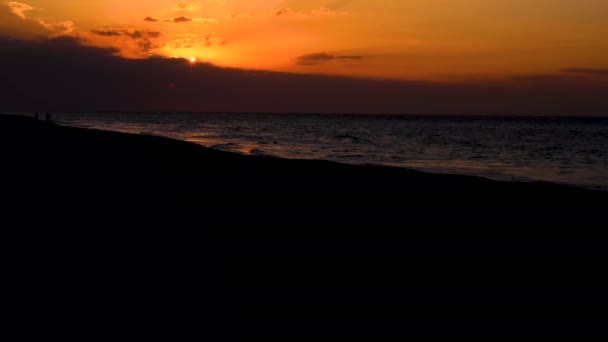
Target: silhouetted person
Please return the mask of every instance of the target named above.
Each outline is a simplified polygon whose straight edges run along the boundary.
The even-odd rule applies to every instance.
[[[39,120],[39,114],[36,112],[34,115],[36,120]]]
[[[50,113],[46,113],[46,122],[51,122],[52,117]]]

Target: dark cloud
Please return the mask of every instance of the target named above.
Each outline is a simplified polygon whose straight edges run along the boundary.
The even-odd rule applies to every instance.
[[[100,36],[109,37],[125,37],[131,39],[135,41],[137,45],[143,53],[149,53],[153,50],[160,47],[160,46],[151,39],[155,39],[161,37],[161,32],[153,31],[142,31],[134,30],[136,31],[111,29],[109,30],[95,30],[91,31],[92,33]]]
[[[159,46],[148,39],[147,38],[139,41],[138,40],[138,45],[143,52],[146,53],[147,53],[159,47]]]
[[[149,38],[156,38],[160,37],[161,33],[153,31],[139,31],[119,30],[111,29],[109,30],[92,30],[91,33],[102,36],[108,37],[112,37],[125,36],[135,40],[145,39],[144,38],[145,35]]]
[[[113,30],[92,30],[91,33],[102,36],[110,37],[121,36],[123,35],[123,31]]]
[[[162,34],[161,32],[155,31],[150,31],[146,32],[146,35],[150,38],[159,38]]]
[[[125,35],[126,35],[133,39],[139,39],[143,38],[143,35],[141,31],[133,31],[131,32],[125,31]]]
[[[603,85],[596,83],[575,83],[567,78],[543,81],[514,80],[507,84],[464,84],[360,79],[319,75],[310,75],[222,68],[203,63],[193,65],[186,60],[158,58],[131,60],[116,56],[117,50],[82,46],[77,39],[65,37],[48,40],[20,40],[0,37],[0,111],[217,111],[240,112],[296,112],[450,114],[584,115],[606,115],[608,111],[608,81]],[[144,49],[151,47],[145,39],[140,39]]]
[[[144,18],[143,20],[147,22],[158,22],[159,20],[158,18],[147,16],[149,17]]]
[[[361,56],[357,56],[353,55],[349,56],[340,56],[332,55],[325,53],[314,53],[312,54],[308,54],[300,56],[296,58],[296,64],[301,65],[315,65],[335,60],[361,60],[365,57]]]
[[[192,20],[193,19],[185,16],[178,16],[180,17],[176,17],[171,20],[174,23],[182,23],[191,22]]]
[[[608,76],[608,69],[602,69],[582,68],[568,68],[570,69],[565,69],[562,71],[570,73],[591,74],[596,75]]]

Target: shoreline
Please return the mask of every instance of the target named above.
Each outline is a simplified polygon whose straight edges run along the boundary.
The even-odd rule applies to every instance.
[[[394,196],[404,194],[433,202],[433,196],[448,206],[451,198],[456,206],[461,201],[484,205],[494,203],[521,206],[542,206],[546,204],[565,206],[579,206],[606,202],[608,192],[580,187],[541,181],[525,182],[497,181],[475,176],[430,173],[399,167],[371,165],[356,165],[320,160],[285,159],[276,157],[248,155],[218,150],[171,138],[55,125],[24,116],[0,115],[1,143],[13,149],[8,163],[15,165],[13,178],[30,177],[29,188],[35,192],[60,185],[64,192],[78,192],[84,188],[91,192],[134,192],[183,193],[194,194],[198,192],[266,194],[270,193],[291,194],[376,195]],[[51,178],[60,182],[41,182],[29,172],[37,168],[37,164],[52,164],[53,168],[46,171]],[[87,175],[86,185],[79,177]],[[416,202],[401,199],[409,204]]]
[[[405,117],[444,118],[454,119],[458,117],[468,119],[468,118],[509,119],[509,118],[518,119],[526,118],[533,119],[548,119],[552,118],[567,119],[608,119],[608,115],[556,115],[539,115],[511,114],[507,115],[481,114],[406,114],[384,113],[365,113],[319,112],[315,113],[307,112],[237,112],[195,111],[181,111],[177,112],[165,111],[135,111],[123,110],[101,111],[59,111],[60,114],[76,115],[89,114],[147,114],[159,115],[170,114],[184,114],[188,115],[195,114],[209,114],[213,115],[218,114],[241,115],[288,115],[293,114],[297,115],[324,116],[351,116],[372,117],[376,116]],[[32,112],[1,112],[0,115],[19,116],[31,116]]]
[[[325,160],[354,165],[371,165],[403,168],[436,174],[465,175],[510,182],[548,182],[593,190],[608,191],[608,179],[605,174],[601,131],[597,137],[585,119],[572,122],[562,118],[521,119],[492,118],[370,117],[360,118],[339,116],[275,115],[199,115],[180,113],[165,116],[161,114],[122,114],[88,115],[57,114],[57,122],[66,126],[107,130],[135,134],[149,134],[185,141],[220,150],[248,155],[264,155],[290,159]],[[570,133],[569,127],[587,132],[585,136],[562,146],[553,143],[558,136],[564,141],[578,138]],[[468,139],[457,138],[474,128],[486,133],[474,133]],[[307,127],[314,123],[320,125],[319,130],[309,131]],[[499,138],[495,140],[487,133],[494,131]],[[366,128],[362,132],[356,128],[359,122]],[[595,121],[599,125],[606,125],[607,120]],[[551,140],[545,145],[541,142],[545,138]],[[389,133],[384,138],[382,132]]]

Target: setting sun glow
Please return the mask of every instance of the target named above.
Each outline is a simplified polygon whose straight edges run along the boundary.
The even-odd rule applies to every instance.
[[[563,74],[565,70],[607,70],[608,58],[608,0],[578,0],[575,4],[570,0],[347,0],[216,0],[194,1],[166,0],[92,0],[73,2],[50,0],[21,0],[17,1],[0,1],[0,29],[22,38],[72,36],[91,46],[115,48],[122,57],[133,59],[156,57],[185,56],[192,63],[198,62],[193,56],[205,55],[205,61],[218,66],[297,73],[342,75],[370,78],[435,81],[465,81],[534,75]]]

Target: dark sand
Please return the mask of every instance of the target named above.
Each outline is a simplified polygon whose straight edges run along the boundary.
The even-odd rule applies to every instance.
[[[303,161],[236,155],[164,138],[61,127],[26,117],[2,115],[0,129],[3,233],[14,237],[2,239],[4,315],[13,329],[29,333],[86,335],[85,341],[104,335],[116,340],[202,341],[229,340],[239,336],[274,336],[283,341],[295,339],[317,340],[334,336],[355,336],[367,340],[391,336],[445,336],[604,335],[608,299],[604,274],[607,245],[603,238],[608,194],[558,185],[497,182],[474,177],[435,175],[395,168],[354,166],[321,161]]]

